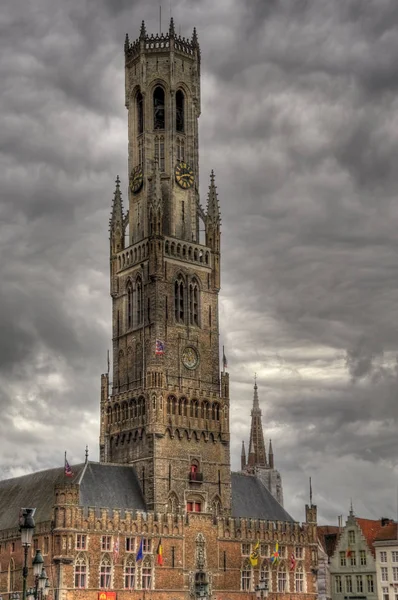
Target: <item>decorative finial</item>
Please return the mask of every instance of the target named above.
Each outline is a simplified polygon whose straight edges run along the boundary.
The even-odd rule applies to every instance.
[[[254,387],[257,388],[257,375],[255,371],[254,378],[254,383],[255,381]]]
[[[211,184],[215,185],[214,184],[215,176],[213,168],[210,175]]]
[[[129,37],[127,32],[126,35],[125,39],[124,48],[125,52],[128,52],[130,44],[129,43]]]
[[[194,47],[198,46],[198,39],[197,34],[196,27],[194,27],[192,36],[192,40],[191,42]]]
[[[170,19],[169,32],[169,36],[171,37],[175,37],[175,31],[174,20],[172,16]]]
[[[117,189],[118,188],[120,187],[120,180],[119,175],[117,175],[117,179],[115,181]]]
[[[140,36],[140,40],[144,40],[146,36],[146,29],[144,20],[143,20],[141,25]]]
[[[86,445],[85,454],[85,463],[89,462],[88,461],[88,457],[89,453],[88,449],[88,445]]]

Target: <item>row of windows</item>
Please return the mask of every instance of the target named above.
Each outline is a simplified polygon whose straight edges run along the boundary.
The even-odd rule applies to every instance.
[[[387,551],[380,551],[380,562],[385,563],[387,562],[388,556]],[[398,563],[398,551],[391,551],[391,562],[396,563]]]
[[[390,600],[389,588],[387,587],[382,587],[382,600]],[[394,590],[393,597],[392,595],[393,600],[398,600],[398,595],[397,591]]]
[[[275,584],[276,584],[275,592],[282,593],[292,591],[292,592],[301,593],[305,591],[305,580],[303,567],[300,564],[295,570],[293,576],[293,589],[289,591],[290,583],[287,570],[285,566],[280,566],[277,571]],[[247,563],[241,571],[241,587],[242,591],[252,591],[254,581],[253,574],[253,570]],[[260,572],[260,579],[265,585],[269,592],[273,591],[272,571],[270,569],[268,565],[262,565]]]
[[[344,593],[351,593],[354,591],[353,584],[354,580],[355,582],[356,589],[354,590],[358,593],[364,593],[365,589],[364,579],[362,575],[355,575],[355,581],[351,575],[344,576],[344,577],[337,575],[335,578],[335,593],[343,593],[343,579],[344,581]],[[374,584],[373,575],[366,575],[366,589],[367,593],[374,593]]]
[[[260,549],[260,555],[267,557],[271,556],[273,551],[274,547],[267,544],[260,544],[259,551]],[[252,544],[248,543],[242,543],[241,550],[243,556],[249,556],[252,551]],[[304,548],[301,546],[296,546],[294,550],[294,554],[296,559],[304,559]],[[287,558],[287,546],[279,546],[279,554],[280,558]]]
[[[124,567],[124,589],[151,589],[153,580],[153,568],[149,557],[143,559],[143,563],[138,566],[133,558],[126,561]],[[88,588],[88,562],[86,557],[79,556],[75,561],[74,574],[74,584],[75,588]],[[112,580],[113,576],[113,565],[109,556],[104,556],[101,561],[99,568],[99,587],[102,589],[108,589],[112,588],[113,584]]]
[[[174,396],[169,396],[167,399],[167,414],[183,416],[188,417],[218,420],[220,419],[220,406],[218,402],[210,403],[206,400],[202,402],[194,399],[191,401],[186,398],[180,398],[179,400]]]
[[[153,130],[164,130],[166,125],[165,96],[165,91],[161,86],[157,86],[153,93]],[[175,126],[177,132],[184,132],[185,128],[185,97],[182,90],[178,90],[176,93]],[[137,132],[139,136],[144,133],[144,105],[142,93],[138,92],[136,96],[137,122]]]
[[[381,567],[380,571],[381,573],[381,581],[385,582],[389,581],[389,568],[387,567]],[[392,567],[392,579],[394,582],[398,582],[398,567]]]
[[[101,550],[106,552],[110,552],[114,549],[113,544],[113,536],[109,535],[102,535],[101,538]],[[76,534],[76,550],[87,550],[88,546],[88,538],[87,534]],[[126,552],[135,552],[137,545],[137,538],[135,537],[129,536],[125,538],[125,548]],[[152,550],[152,538],[142,538],[143,544],[143,553],[150,553]]]
[[[340,551],[340,566],[347,566],[349,562],[349,566],[357,566],[357,556],[356,552],[348,549],[347,551]],[[366,550],[359,550],[359,564],[364,567],[367,563],[366,554]]]

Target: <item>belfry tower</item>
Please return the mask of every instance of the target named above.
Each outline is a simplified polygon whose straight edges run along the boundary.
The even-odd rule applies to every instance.
[[[113,371],[111,385],[108,375],[102,375],[100,453],[100,462],[132,464],[137,472],[148,508],[157,512],[202,511],[228,515],[231,510],[231,486],[229,436],[229,376],[219,369],[218,294],[220,287],[220,215],[214,173],[211,174],[206,211],[201,207],[199,199],[199,166],[198,121],[200,113],[200,50],[195,29],[190,40],[176,36],[172,18],[167,34],[148,35],[143,22],[139,38],[131,44],[127,35],[125,43],[125,94],[128,113],[128,169],[129,173],[128,210],[123,209],[119,178],[117,178],[110,223],[110,287],[113,321]]]
[[[262,414],[259,403],[257,380],[255,380],[254,388],[253,405],[251,413],[251,425],[248,456],[246,461],[246,452],[244,442],[242,442],[241,461],[241,470],[248,474],[254,475],[259,478],[278,502],[283,506],[283,491],[281,475],[274,467],[274,456],[271,439],[269,443],[268,458],[266,454],[262,423]]]

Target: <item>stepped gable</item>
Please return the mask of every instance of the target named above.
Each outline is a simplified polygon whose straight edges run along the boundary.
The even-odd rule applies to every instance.
[[[93,462],[89,462],[80,485],[80,503],[82,506],[115,508],[122,509],[133,509],[146,511],[145,503],[134,467],[127,465],[102,464]]]
[[[73,466],[74,477],[65,478],[64,473],[64,467],[53,468],[14,478],[0,481],[0,530],[9,529],[18,527],[18,522],[19,512],[21,507],[36,507],[35,518],[36,523],[46,522],[52,520],[52,510],[54,502],[54,487],[57,485],[62,485],[66,480],[71,483],[75,483],[79,480],[84,464]]]
[[[248,517],[273,521],[281,521],[296,522],[277,501],[259,479],[252,475],[248,475],[239,473],[231,473],[232,479],[232,513],[233,517]]]

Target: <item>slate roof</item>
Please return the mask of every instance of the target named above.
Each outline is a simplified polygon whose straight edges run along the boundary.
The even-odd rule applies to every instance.
[[[84,471],[85,464],[73,465],[72,470],[75,476],[65,479],[63,467],[46,470],[11,479],[0,481],[0,530],[13,528],[18,526],[18,515],[21,507],[36,507],[35,522],[39,523],[51,520],[54,501],[54,486],[58,484],[71,483],[78,483],[83,474],[82,480],[80,484],[80,505],[84,506],[142,510],[146,510],[145,504],[134,468],[128,465],[122,465],[102,464],[89,462]]]
[[[328,526],[318,526],[317,529],[318,538],[328,557],[332,557],[335,551],[341,530],[338,526],[326,525]]]
[[[256,476],[231,472],[232,488],[232,517],[243,517],[270,520],[277,520],[282,521],[295,522],[294,520],[271,494],[262,482]]]
[[[0,481],[0,530],[17,528],[20,507],[36,507],[35,519],[36,523],[50,521],[52,517],[52,509],[54,501],[54,486],[66,483],[80,483],[80,505],[84,507],[113,508],[146,511],[145,503],[134,467],[127,465],[103,464],[90,462],[72,466],[74,477],[65,479],[63,467],[50,469],[7,480]],[[247,517],[268,520],[276,520],[294,522],[294,520],[274,498],[260,480],[253,476],[232,472],[232,513],[234,517]]]

